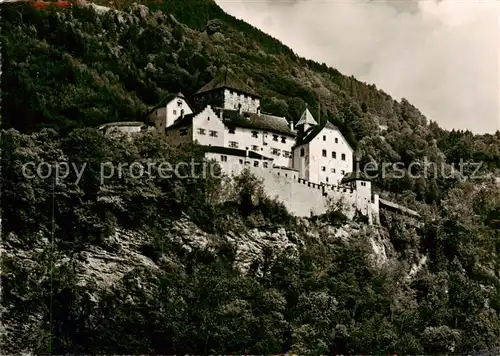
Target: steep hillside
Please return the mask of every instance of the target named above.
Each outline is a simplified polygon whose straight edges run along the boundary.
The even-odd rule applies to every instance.
[[[300,58],[276,40],[226,14],[209,0],[148,2],[148,7],[116,2],[117,11],[83,7],[37,10],[26,4],[2,4],[2,127],[1,142],[2,282],[2,353],[115,353],[180,354],[278,353],[289,350],[300,354],[353,353],[426,353],[467,352],[500,347],[500,234],[500,188],[492,179],[500,166],[500,134],[475,136],[468,132],[446,132],[424,118],[407,100],[395,101],[385,93],[325,66]],[[100,167],[103,162],[130,163],[201,161],[202,153],[194,146],[172,147],[157,133],[144,133],[132,140],[103,136],[91,127],[110,121],[143,120],[145,112],[167,94],[180,91],[190,94],[209,81],[220,66],[228,66],[263,96],[263,110],[297,120],[306,103],[315,108],[321,103],[320,118],[337,124],[365,162],[391,165],[374,180],[381,194],[420,211],[425,227],[417,231],[398,218],[383,217],[384,227],[367,227],[361,222],[347,222],[334,207],[326,216],[300,220],[290,216],[283,206],[263,195],[255,179],[243,175],[228,188],[224,179],[160,179],[148,176],[138,180],[131,172],[102,181]],[[73,169],[63,181],[23,175],[23,163],[55,162],[87,166],[80,177]],[[472,165],[453,173],[459,162],[483,162],[478,173]],[[438,174],[422,175],[425,162],[438,164]]]
[[[101,162],[183,162],[190,158],[201,160],[196,147],[171,148],[158,133],[140,134],[132,140],[104,136],[93,129],[79,129],[63,137],[48,129],[28,136],[11,130],[2,134],[2,266],[1,354],[33,353],[134,354],[187,354],[278,353],[290,350],[297,354],[357,353],[394,354],[467,352],[498,347],[500,338],[499,248],[500,189],[491,183],[479,187],[467,182],[451,189],[441,207],[430,215],[424,213],[425,229],[417,231],[400,219],[384,219],[385,227],[371,227],[355,221],[349,223],[334,206],[325,216],[300,220],[289,215],[283,206],[263,195],[259,182],[246,173],[230,184],[224,178],[160,179],[154,167],[148,176],[138,178],[132,169],[103,180],[100,169]],[[79,168],[87,161],[88,165],[81,176],[74,169],[62,180],[22,174],[22,166],[32,161],[37,165],[55,160]]]
[[[95,126],[109,121],[144,120],[147,109],[156,104],[168,93],[178,92],[193,93],[212,78],[217,68],[226,65],[264,96],[262,110],[297,120],[306,103],[312,108],[320,106],[320,119],[335,122],[363,159],[363,164],[373,160],[380,165],[400,162],[407,169],[412,162],[432,162],[458,165],[462,161],[483,161],[481,174],[500,168],[500,132],[494,135],[474,136],[469,132],[445,132],[434,123],[428,124],[420,112],[404,99],[400,103],[374,87],[342,75],[336,70],[299,57],[279,42],[245,23],[225,14],[213,1],[170,1],[163,4],[149,4],[155,11],[136,5],[123,11],[97,11],[92,8],[78,7],[38,11],[25,4],[4,4],[2,40],[3,56],[3,96],[2,115],[4,128],[13,127],[25,133],[44,127],[51,127],[63,133],[77,127]],[[416,193],[416,198],[430,203],[439,201],[452,182],[442,176],[417,179],[394,179],[394,169],[388,169],[377,183],[381,189],[398,193],[408,189]],[[379,134],[379,125],[386,125],[389,129]]]

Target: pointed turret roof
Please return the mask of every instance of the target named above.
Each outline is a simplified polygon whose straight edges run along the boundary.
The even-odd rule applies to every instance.
[[[196,94],[196,95],[210,91],[223,88],[231,89],[242,93],[256,97],[260,97],[256,92],[231,72],[226,67],[219,71],[211,81],[200,89]]]
[[[300,146],[306,144],[310,142],[321,132],[322,132],[324,128],[327,128],[332,130],[336,130],[340,132],[337,127],[328,121],[326,121],[326,123],[321,125],[317,125],[309,127],[306,131],[302,132],[298,137],[296,143],[294,147]]]
[[[312,126],[318,125],[313,116],[308,109],[306,105],[306,108],[303,113],[301,117],[295,126],[297,126],[296,127],[301,125],[308,124]]]
[[[356,168],[355,172],[350,172],[348,173],[342,178],[341,183],[342,184],[348,183],[354,181],[360,180],[361,181],[371,181],[371,179],[363,172]]]

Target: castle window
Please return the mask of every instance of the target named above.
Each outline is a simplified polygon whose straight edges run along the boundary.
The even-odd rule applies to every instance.
[[[213,137],[218,137],[218,132],[216,131],[210,130],[210,136]]]
[[[331,173],[335,173],[335,168],[332,168],[331,171]]]
[[[278,135],[273,135],[273,141],[278,141]]]
[[[343,170],[341,170],[341,174],[344,175],[345,173],[345,171]]]
[[[182,105],[182,100],[178,100],[177,103],[177,104],[180,108]]]
[[[302,158],[305,154],[305,152],[304,148],[301,148],[300,151],[300,155]]]
[[[228,132],[230,133],[228,134],[235,134],[235,129],[234,128],[230,128]]]
[[[324,166],[322,166],[321,169],[322,171],[326,171],[326,167]]]
[[[234,148],[238,148],[238,143],[234,141],[229,141],[229,147]]]
[[[188,134],[188,129],[184,128],[186,129],[180,129],[179,132],[180,136],[187,136]]]
[[[241,158],[239,161],[240,164],[243,164],[243,160]]]
[[[283,154],[283,155],[286,159],[287,158],[291,157],[291,153],[289,151],[285,151],[284,149]]]
[[[335,143],[338,143],[338,138],[335,138]]]
[[[341,159],[345,161],[346,160],[346,156],[347,155],[343,154],[341,155]]]
[[[258,151],[259,149],[259,147],[255,145],[254,146],[253,144],[251,149],[254,151]]]
[[[177,115],[177,111],[175,110],[173,110],[173,115]]]
[[[198,130],[198,134],[203,135],[207,134],[206,133],[206,130],[202,128],[199,128]]]
[[[257,138],[258,138],[258,132],[256,131],[252,131],[252,137]]]
[[[259,162],[258,161],[254,161],[254,167],[258,167],[259,166]]]
[[[327,177],[326,180],[327,184],[329,181],[329,179]]]
[[[272,148],[271,152],[273,155],[280,156],[280,150],[275,148]]]
[[[227,156],[223,155],[221,155],[221,161],[223,162],[227,162]]]
[[[286,143],[286,137],[282,136],[281,138],[281,142],[284,143]]]
[[[324,148],[322,151],[322,155],[323,157],[327,157],[327,152]]]
[[[336,152],[333,151],[332,154],[332,158],[335,159],[336,159]]]
[[[323,135],[323,141],[326,141],[326,137],[327,136]]]
[[[263,166],[264,168],[268,168],[268,163],[267,162],[263,162]]]

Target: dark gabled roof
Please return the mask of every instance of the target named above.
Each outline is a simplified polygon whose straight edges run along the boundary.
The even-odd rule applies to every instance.
[[[286,135],[289,136],[295,137],[296,133],[290,129],[288,122],[285,118],[264,114],[258,115],[254,113],[239,113],[238,111],[230,110],[223,110],[223,115],[224,123],[228,128],[234,127],[253,128]]]
[[[342,177],[341,184],[345,184],[350,182],[360,180],[367,181],[371,181],[371,179],[366,176],[362,171],[354,171],[356,172],[351,172],[347,173],[343,178]]]
[[[195,95],[203,93],[217,89],[226,88],[230,89],[246,94],[256,97],[261,97],[256,92],[241,80],[232,73],[227,70],[228,69],[224,69],[219,71],[213,79],[207,84],[200,89]]]
[[[381,207],[381,208],[385,206],[393,210],[398,210],[402,212],[419,218],[420,214],[414,210],[408,208],[393,202],[380,198],[379,199],[379,203]]]
[[[309,128],[302,134],[300,134],[294,147],[295,147],[306,144],[313,140],[325,127],[330,129],[337,130],[339,129],[334,125],[328,121],[327,120],[326,124],[313,126]]]
[[[192,121],[195,115],[196,117],[197,113],[192,113],[183,116],[176,119],[172,125],[166,128],[167,131],[173,129],[181,128],[182,127],[186,127],[192,125]]]
[[[214,146],[203,146],[204,152],[217,153],[229,155],[241,157],[246,157],[246,150],[226,147]],[[274,160],[272,159],[264,156],[258,153],[249,150],[248,152],[248,156],[249,158],[266,160],[270,161]]]
[[[148,110],[146,117],[147,116],[148,116],[154,111],[157,109],[165,106],[171,101],[177,97],[180,97],[186,101],[186,102],[190,107],[192,111],[196,111],[196,107],[190,98],[186,97],[183,93],[179,92],[180,93],[174,93],[166,95],[160,102]]]
[[[143,122],[139,121],[128,121],[126,122],[113,122],[104,124],[98,127],[99,131],[100,130],[110,127],[116,127],[135,126],[145,126],[147,125]]]
[[[147,113],[147,117],[148,116],[155,110],[159,108],[164,106],[172,100],[178,96],[183,96],[182,93],[174,93],[166,95],[159,103],[149,109]]]
[[[285,166],[273,165],[273,168],[278,168],[284,170],[292,171],[297,172],[299,172],[299,170],[294,168],[287,167]]]

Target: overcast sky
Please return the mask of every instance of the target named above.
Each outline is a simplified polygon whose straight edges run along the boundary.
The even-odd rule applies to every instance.
[[[324,62],[347,75],[353,75],[360,80],[374,84],[398,100],[405,97],[430,119],[436,121],[444,128],[468,129],[476,133],[494,132],[500,128],[500,0],[417,0],[413,1],[381,0],[215,0],[225,11],[250,23],[283,42],[300,55],[320,62]]]

